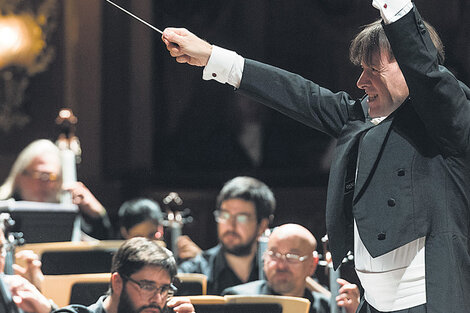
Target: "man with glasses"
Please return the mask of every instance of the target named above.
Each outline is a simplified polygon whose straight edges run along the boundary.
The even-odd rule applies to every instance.
[[[208,278],[207,293],[218,295],[226,288],[258,279],[257,241],[267,228],[273,215],[275,207],[275,198],[269,187],[262,182],[252,177],[237,177],[225,183],[217,198],[216,205],[217,209],[214,213],[217,225],[219,244],[211,249],[204,251],[192,259],[184,262],[179,266],[179,271],[185,273],[204,273]]]
[[[160,246],[157,241],[141,237],[135,237],[124,242],[113,257],[111,272],[110,290],[107,295],[100,297],[96,303],[88,307],[77,305],[71,305],[54,312],[71,312],[76,313],[80,312],[95,313],[136,313],[141,312],[164,313],[173,311],[179,313],[190,313],[195,311],[188,298],[178,297],[171,297],[176,289],[173,284],[177,271],[176,262],[171,252],[165,248]]]
[[[306,279],[314,274],[318,261],[318,256],[316,252],[317,241],[309,230],[298,224],[285,224],[274,229],[269,238],[268,247],[264,255],[264,271],[266,275],[266,280],[259,280],[236,286],[227,289],[222,292],[223,295],[251,295],[255,294],[264,295],[276,295],[300,297],[306,298],[311,301],[310,313],[325,313],[330,312],[329,303],[330,293],[323,290],[311,290],[307,284]],[[340,294],[337,298],[337,305],[345,308],[347,313],[354,313],[359,303],[360,292],[357,286],[341,280]]]

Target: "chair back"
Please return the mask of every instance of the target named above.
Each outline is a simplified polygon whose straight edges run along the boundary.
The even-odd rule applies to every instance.
[[[202,295],[206,295],[207,291],[207,276],[203,274],[195,273],[179,273],[175,276],[180,280],[177,287],[178,289],[174,296],[179,296]]]
[[[56,251],[44,252],[41,258],[42,266],[42,270],[45,275],[60,275],[75,274],[98,273],[109,272],[111,267],[112,258],[115,251],[105,250],[91,250],[89,251]]]
[[[71,304],[78,304],[89,305],[95,302],[99,297],[105,293],[108,288],[111,276],[111,273],[94,273],[90,274],[53,275],[45,275],[41,288],[41,292],[48,298],[52,299],[59,307],[62,307]]]
[[[80,304],[88,306],[96,302],[99,297],[103,295],[108,291],[109,287],[109,280],[107,281],[79,282],[73,283],[70,296],[69,304]]]
[[[112,240],[110,241],[71,242],[58,242],[44,243],[28,244],[18,247],[16,251],[27,250],[31,250],[38,255],[42,263],[42,270],[45,275],[83,274],[88,273],[100,273],[109,272],[114,252],[119,248],[123,241],[121,240]]]
[[[196,304],[224,304],[227,302],[226,301],[225,297],[221,296],[211,295],[197,295],[195,296],[188,296],[188,297],[193,305]]]

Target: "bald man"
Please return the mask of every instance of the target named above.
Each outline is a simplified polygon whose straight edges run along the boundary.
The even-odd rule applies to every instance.
[[[297,224],[285,224],[274,229],[269,239],[267,249],[264,255],[264,269],[266,276],[266,280],[259,280],[225,289],[222,295],[250,295],[254,294],[267,295],[277,295],[303,297],[309,299],[311,303],[310,313],[326,313],[330,312],[329,303],[329,293],[319,290],[310,290],[307,285],[306,279],[314,274],[318,262],[318,258],[316,252],[317,243],[315,238],[309,230],[302,226]],[[345,308],[347,313],[351,313],[355,312],[359,303],[359,291],[356,285],[347,283],[340,290],[340,295],[337,299],[337,303]]]

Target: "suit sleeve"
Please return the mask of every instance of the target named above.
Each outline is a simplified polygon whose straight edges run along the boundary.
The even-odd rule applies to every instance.
[[[413,106],[425,125],[426,131],[442,150],[449,155],[464,155],[468,149],[469,143],[470,117],[470,102],[465,92],[468,88],[458,81],[449,70],[438,64],[438,55],[437,50],[432,41],[429,32],[425,26],[423,21],[415,6],[409,13],[397,21],[383,26],[391,45],[394,55],[397,60],[407,82]]]
[[[324,132],[333,137],[337,138],[348,119],[349,115],[349,109],[355,102],[347,93],[343,92],[335,93],[312,82],[296,74],[268,65],[251,60],[246,59],[242,78],[239,91],[240,92],[308,126]]]

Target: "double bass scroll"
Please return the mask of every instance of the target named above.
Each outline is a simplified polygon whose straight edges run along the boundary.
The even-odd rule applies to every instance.
[[[22,232],[12,232],[11,230],[15,224],[15,222],[12,218],[9,213],[4,212],[0,214],[0,222],[2,225],[5,239],[3,245],[3,250],[4,248],[6,253],[5,257],[4,274],[14,275],[14,272],[13,268],[14,260],[15,247],[22,245],[25,243]]]
[[[81,159],[81,149],[79,139],[75,134],[75,130],[78,119],[68,107],[60,110],[55,122],[59,126],[60,132],[56,144],[60,151],[60,156],[62,168],[62,184],[66,185],[77,181],[77,163],[80,163]],[[72,235],[71,241],[80,241],[81,237],[80,228],[81,230],[81,223],[80,218],[76,218],[74,226],[74,232]],[[60,196],[60,202],[64,204],[73,204],[72,195],[68,192],[63,191]]]
[[[179,195],[175,192],[170,192],[162,201],[164,205],[166,213],[166,218],[163,225],[166,227],[168,227],[171,233],[171,249],[176,260],[178,260],[179,253],[177,243],[179,238],[182,234],[182,229],[185,223],[190,223],[194,220],[190,215],[190,208],[183,208],[183,201]]]
[[[71,109],[65,108],[60,110],[55,122],[59,127],[60,133],[55,144],[59,147],[62,166],[62,177],[63,185],[77,181],[76,163],[80,163],[81,151],[80,143],[77,136],[75,134],[75,130],[78,119],[73,113]],[[61,197],[61,203],[71,204],[72,202],[71,195],[67,193],[63,193]]]

